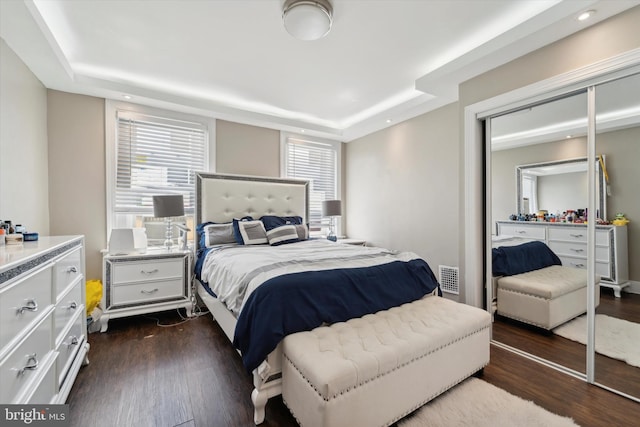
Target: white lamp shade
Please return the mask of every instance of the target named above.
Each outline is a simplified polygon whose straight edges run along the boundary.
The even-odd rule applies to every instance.
[[[330,3],[325,0],[318,0],[314,1],[304,0],[290,0],[284,5],[283,19],[285,28],[289,34],[298,39],[307,41],[320,39],[326,35],[330,31],[332,23],[332,9]]]
[[[326,200],[322,202],[322,213],[324,217],[333,216],[341,216],[341,200]]]

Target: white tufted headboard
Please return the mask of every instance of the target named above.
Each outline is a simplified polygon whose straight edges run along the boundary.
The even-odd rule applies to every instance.
[[[309,183],[305,180],[222,174],[215,174],[196,172],[196,225],[206,221],[210,221],[222,223],[231,222],[233,218],[240,218],[246,216],[251,216],[257,219],[264,215],[293,216],[301,216],[305,224],[308,220],[308,209]]]

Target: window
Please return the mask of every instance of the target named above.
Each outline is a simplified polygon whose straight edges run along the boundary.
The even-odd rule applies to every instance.
[[[177,113],[159,111],[147,108],[127,105],[117,105],[107,109],[108,118],[107,125],[113,136],[109,136],[109,147],[107,171],[108,175],[108,228],[126,228],[143,226],[148,217],[153,217],[153,205],[152,196],[160,194],[181,194],[184,198],[186,220],[192,230],[195,208],[195,195],[194,172],[207,170],[208,163],[209,123],[208,119],[200,120]]]
[[[340,142],[319,140],[284,134],[282,138],[282,176],[310,180],[309,228],[311,233],[318,234],[325,232],[329,224],[329,218],[322,218],[321,204],[323,200],[329,200],[340,199],[340,175],[339,171],[340,157]],[[340,234],[340,222],[338,218],[338,234]]]

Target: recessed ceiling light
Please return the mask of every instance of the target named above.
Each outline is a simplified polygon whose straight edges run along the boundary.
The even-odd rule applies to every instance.
[[[386,122],[386,123],[390,123],[393,121],[391,119],[387,119]]]
[[[305,129],[301,129],[301,133],[305,133]]]
[[[128,100],[132,98],[131,97],[130,95],[123,95],[123,98]]]
[[[571,135],[567,135],[566,138],[566,139],[570,139],[572,136]]]
[[[589,10],[580,14],[577,18],[580,21],[584,21],[588,19],[595,14],[595,10]]]

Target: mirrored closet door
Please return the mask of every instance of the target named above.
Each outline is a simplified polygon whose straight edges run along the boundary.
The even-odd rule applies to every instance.
[[[640,182],[640,75],[627,72],[614,77],[601,76],[580,88],[549,99],[507,110],[486,119],[486,178],[487,300],[494,315],[493,340],[499,344],[550,364],[571,374],[636,399],[640,399],[640,342],[636,339],[640,325],[640,200],[638,186]],[[546,272],[541,275],[513,280],[519,268]],[[525,245],[526,252],[517,252],[520,245]],[[625,214],[615,221],[617,214]]]
[[[518,260],[518,271],[507,271],[499,265],[493,265],[493,304],[496,311],[493,333],[494,340],[586,376],[586,354],[584,346],[565,339],[554,333],[554,328],[569,317],[586,312],[586,290],[574,289],[549,304],[537,304],[548,298],[549,285],[542,283],[536,292],[535,286],[519,283],[506,276],[548,265],[558,264],[560,260],[541,252],[540,246],[531,242],[543,243],[547,247],[558,246],[559,254],[579,255],[570,261],[586,267],[586,227],[575,224],[583,217],[588,204],[587,163],[587,97],[586,90],[551,101],[530,106],[490,119],[491,151],[491,246],[510,264]],[[584,246],[579,253],[563,247],[566,239],[564,235],[578,235]],[[570,307],[566,315],[561,312],[563,303]],[[548,271],[553,282],[553,274],[562,275],[562,271]],[[579,332],[586,336],[587,329],[584,323]],[[530,277],[531,284],[541,279]],[[587,284],[585,270],[583,286]],[[545,259],[536,260],[537,255]]]
[[[605,241],[596,241],[596,265],[606,260],[599,256],[603,249],[608,249],[609,245],[618,244],[620,257],[630,261],[626,263],[621,262],[610,267],[617,267],[616,281],[623,286],[630,280],[640,278],[640,80],[640,73],[601,84],[596,87],[596,153],[603,154],[606,161],[606,179],[605,192],[607,197],[609,218],[613,220],[618,212],[633,221],[616,220],[616,235]],[[619,292],[617,297],[615,290],[602,287],[600,303],[596,309],[595,322],[595,382],[640,399],[640,318],[640,294],[629,292]],[[617,239],[626,240],[626,244],[622,244]]]

